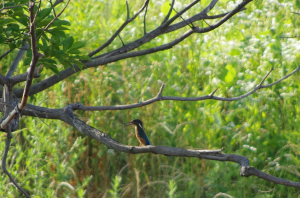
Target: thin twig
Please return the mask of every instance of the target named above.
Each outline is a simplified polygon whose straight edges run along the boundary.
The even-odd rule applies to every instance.
[[[53,8],[52,0],[49,1],[54,15],[55,18],[56,16],[56,14],[54,6]]]
[[[271,69],[267,74],[262,80],[259,84],[258,87],[260,88],[261,87],[263,83],[270,74],[274,69],[273,66]]]
[[[149,0],[146,6],[144,17],[144,23],[143,21],[144,25],[144,36],[147,32],[146,31],[146,17],[149,4]]]
[[[176,0],[172,0],[172,3],[170,4],[170,8],[168,12],[168,13],[165,18],[161,24],[165,23],[169,18],[170,17],[173,10],[174,5],[175,1]]]
[[[12,138],[11,129],[11,125],[9,125],[4,129],[6,129],[7,135],[6,143],[4,153],[2,160],[2,169],[4,173],[8,176],[10,180],[26,197],[30,197],[25,190],[22,189],[17,183],[8,171],[6,167],[6,163],[7,155],[9,150],[10,144]],[[12,100],[11,93],[8,86],[6,84],[4,87],[4,92],[3,97],[4,103],[9,104],[4,106],[4,116],[9,116],[9,112],[11,111],[11,107],[10,106],[8,106],[12,104]]]
[[[189,27],[193,29],[195,27],[192,22],[188,23],[180,14],[180,17]],[[173,8],[173,9],[178,15],[178,12]],[[171,4],[170,6],[172,6]],[[191,24],[191,25],[190,26],[190,24]]]
[[[39,4],[37,10],[34,17],[33,23],[35,23],[35,21],[40,10],[41,2],[41,0],[39,2]]]
[[[42,35],[53,23],[64,11],[68,5],[70,1],[71,0],[68,0],[67,4],[65,6],[61,12],[46,26],[37,38],[38,41]]]
[[[18,65],[25,53],[29,48],[30,47],[26,40],[24,38],[20,49],[18,53],[15,57],[13,62],[10,67],[5,76],[7,77],[11,77],[15,71]]]
[[[146,0],[144,4],[141,8],[133,17],[129,19],[127,18],[125,22],[121,25],[117,31],[108,39],[105,43],[95,50],[89,53],[88,56],[92,57],[93,56],[111,44],[113,40],[117,37],[124,28],[131,22],[144,10],[147,5],[149,1],[150,0]],[[129,8],[127,3],[127,17],[128,17],[129,13]]]
[[[118,35],[118,36],[121,41],[123,46],[125,46],[125,45],[120,35]]]
[[[212,98],[214,94],[215,94],[218,89],[217,87],[210,95],[209,93],[210,98]]]
[[[30,198],[29,194],[21,187],[18,184],[11,175],[8,171],[6,167],[6,162],[7,156],[9,149],[12,136],[10,128],[10,126],[7,132],[7,136],[5,148],[4,153],[2,160],[2,169],[4,173],[8,176],[10,180],[18,189],[20,191],[27,197]]]
[[[271,69],[268,73],[263,79],[260,84],[247,93],[243,95],[231,98],[227,98],[214,96],[214,95],[218,89],[214,90],[211,94],[205,96],[195,97],[182,97],[166,96],[162,96],[162,92],[164,87],[164,83],[161,87],[156,97],[150,99],[142,102],[127,105],[105,106],[84,106],[84,105],[80,103],[76,103],[71,105],[73,110],[95,111],[114,110],[120,110],[136,108],[148,105],[155,102],[165,100],[186,101],[191,101],[212,100],[229,101],[233,101],[240,100],[247,97],[255,92],[260,89],[269,87],[278,83],[287,78],[293,74],[297,71],[300,70],[300,65],[298,68],[291,73],[279,80],[274,83],[272,83],[268,85],[263,86],[262,84],[266,79],[269,75],[273,69]]]
[[[28,3],[26,3],[14,6],[5,7],[5,5],[4,0],[3,1],[3,8],[0,9],[0,13],[1,12],[5,9],[13,9],[19,7],[21,7],[25,5],[28,5]]]
[[[12,51],[15,49],[11,49],[9,50],[2,55],[0,56],[0,60],[7,55]]]
[[[131,19],[130,18],[130,13],[129,8],[128,1],[126,0],[126,4],[127,12],[127,20]]]
[[[300,13],[295,12],[291,12],[298,15],[300,15]]]
[[[300,37],[300,36],[296,35],[294,36],[289,36],[291,37],[286,36],[288,37],[282,36],[278,37],[281,38],[295,38]]]

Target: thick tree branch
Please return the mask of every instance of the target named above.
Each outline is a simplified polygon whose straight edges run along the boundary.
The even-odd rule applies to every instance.
[[[105,145],[109,148],[114,149],[118,151],[132,154],[145,153],[149,153],[160,154],[168,156],[194,157],[204,159],[214,160],[221,161],[228,161],[237,163],[241,166],[240,169],[240,175],[247,177],[252,176],[256,176],[274,183],[293,187],[300,188],[300,183],[287,180],[276,177],[262,172],[250,166],[249,165],[249,159],[246,157],[234,154],[223,154],[221,150],[195,150],[179,148],[163,146],[145,146],[141,147],[131,146],[124,145],[116,141],[106,134],[88,125],[84,122],[78,119],[74,114],[72,110],[73,106],[69,106],[64,108],[64,112],[62,116],[61,115],[61,120],[69,124],[82,133],[96,140]]]
[[[7,133],[7,137],[6,142],[4,153],[2,160],[2,169],[4,173],[8,176],[10,180],[26,197],[30,197],[25,190],[22,189],[17,183],[8,171],[6,167],[6,163],[7,155],[9,150],[10,144],[12,138],[11,129],[11,125],[8,125],[6,129]],[[8,86],[6,84],[4,87],[3,100],[5,104],[9,104],[4,106],[4,117],[5,117],[9,116],[9,112],[11,112],[12,99],[10,91]]]
[[[32,61],[31,61],[28,73],[27,79],[23,93],[22,100],[20,104],[16,105],[16,106],[14,110],[10,112],[6,119],[0,124],[0,129],[5,130],[13,119],[24,109],[25,109],[29,95],[30,88],[32,83],[34,71],[35,71],[35,67],[37,63],[39,58],[39,54],[37,48],[36,36],[35,31],[35,25],[34,21],[35,21],[34,5],[35,5],[34,1],[30,1],[29,3],[30,21],[30,34],[31,38],[32,56]]]
[[[51,109],[29,105],[29,103],[24,111],[24,114],[32,116],[36,116],[43,118],[59,119],[67,123],[84,134],[95,139],[108,147],[122,152],[134,154],[143,153],[152,153],[170,156],[195,157],[205,159],[221,161],[231,161],[240,164],[240,175],[245,177],[252,176],[256,176],[268,181],[292,187],[300,188],[300,183],[287,180],[270,175],[265,173],[250,166],[248,158],[246,157],[234,154],[225,154],[221,153],[221,150],[194,150],[161,146],[148,146],[142,147],[128,146],[120,143],[104,133],[88,125],[77,118],[73,111],[78,109],[83,110],[119,110],[133,108],[147,105],[156,101],[168,100],[192,101],[210,99],[226,101],[232,101],[241,99],[250,95],[259,89],[270,87],[272,85],[276,84],[289,77],[297,71],[300,70],[300,65],[294,71],[276,82],[268,85],[263,86],[264,82],[274,68],[269,71],[259,84],[251,91],[241,96],[233,98],[223,98],[214,96],[217,90],[217,89],[210,94],[206,96],[191,98],[163,96],[162,94],[164,86],[163,84],[156,97],[144,102],[136,104],[106,107],[86,107],[79,103],[68,105],[67,107],[60,109]]]
[[[28,72],[25,72],[25,73],[11,77],[10,80],[11,84],[14,85],[18,83],[26,81],[28,74]],[[36,68],[34,72],[32,77],[35,78],[39,78],[40,76],[40,72],[43,67],[41,64],[38,68]]]
[[[91,67],[95,67],[101,65],[103,65],[120,60],[128,58],[140,56],[153,53],[171,48],[192,34],[198,32],[204,33],[205,32],[211,31],[219,26],[235,14],[240,11],[248,3],[252,1],[250,0],[244,1],[236,8],[220,20],[223,22],[215,24],[213,28],[205,28],[201,29],[198,27],[193,28],[178,38],[175,39],[169,43],[163,45],[148,49],[132,52],[128,52],[150,41],[160,35],[165,33],[166,30],[173,31],[173,29],[168,29],[167,23],[176,19],[174,17],[178,17],[187,10],[186,8],[180,12],[175,16],[171,19],[151,32],[146,34],[141,38],[118,49],[101,55],[94,58],[94,60],[84,63],[86,67],[84,69]],[[81,70],[76,66],[73,68],[68,68],[60,72],[59,76],[54,75],[32,86],[30,93],[31,96],[42,91],[63,80],[67,78],[77,72]],[[126,25],[120,27],[118,31],[112,36],[108,42],[93,52],[88,55],[92,56],[100,50],[103,49],[104,45],[110,45],[109,41],[111,42]],[[205,16],[205,12],[208,12],[215,4],[217,0],[213,0],[204,10],[206,11],[201,15]],[[20,97],[24,89],[20,89],[18,90],[14,90],[14,94],[18,97]],[[199,1],[193,1],[188,7],[195,5]],[[146,5],[147,0],[144,5],[141,9],[137,14],[142,11]]]
[[[5,84],[7,83],[7,80],[0,72],[0,83],[3,87],[4,85]]]

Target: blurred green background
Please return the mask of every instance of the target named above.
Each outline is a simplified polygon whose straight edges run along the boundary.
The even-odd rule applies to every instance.
[[[249,4],[246,10],[238,14],[216,30],[205,34],[194,34],[176,46],[169,50],[137,58],[131,58],[95,68],[85,70],[30,98],[29,103],[51,108],[61,108],[71,103],[79,102],[92,106],[129,104],[146,100],[156,96],[162,83],[165,83],[164,96],[196,97],[206,95],[219,88],[214,96],[231,97],[242,95],[256,86],[271,68],[275,69],[265,83],[272,83],[294,70],[300,64],[299,51],[300,42],[298,38],[279,38],[283,36],[299,35],[300,17],[291,11],[299,11],[300,1],[265,1],[257,0]],[[31,193],[33,197],[212,197],[221,192],[226,193],[234,197],[298,197],[300,190],[268,182],[255,177],[243,178],[239,176],[239,165],[231,162],[221,162],[198,159],[147,154],[131,155],[115,151],[90,138],[85,137],[68,125],[60,121],[27,117],[23,117],[18,131],[13,133],[13,140],[8,159],[8,168],[20,185]],[[106,133],[121,143],[129,145],[140,145],[134,135],[134,127],[123,127],[124,123],[136,118],[143,120],[145,130],[152,144],[185,148],[212,149],[225,148],[224,153],[242,154],[250,159],[250,165],[272,175],[294,181],[299,181],[300,173],[299,143],[300,139],[299,125],[299,74],[297,73],[285,81],[270,88],[261,90],[242,100],[231,102],[225,102],[209,100],[196,102],[162,101],[140,108],[121,111],[75,112],[79,117],[90,125]],[[90,52],[106,41],[117,29],[126,18],[126,10],[125,1],[79,1],[72,1],[64,13],[60,18],[71,21],[69,33],[77,39],[86,42],[85,53]],[[147,17],[147,33],[156,28],[163,20],[166,1],[150,1]],[[143,13],[122,31],[121,36],[125,44],[135,40],[143,35]],[[20,197],[19,191],[9,182],[8,177],[1,172],[0,179],[0,197]],[[170,42],[190,28],[186,27],[170,34],[163,35],[139,48],[140,50]],[[232,1],[219,1],[209,15],[221,14],[234,8],[238,2]],[[182,17],[186,19],[203,9],[210,1],[203,0]],[[131,17],[142,5],[142,1],[128,1]],[[0,61],[0,66],[3,74],[17,52]],[[3,156],[6,135],[2,134],[0,138],[0,156]],[[118,38],[104,52],[123,46]],[[41,78],[33,80],[37,82],[52,75],[51,71],[43,70]],[[189,1],[175,2],[175,10],[181,10]],[[200,21],[193,24],[205,28],[207,23]],[[205,20],[210,25],[219,20]],[[18,72],[23,73],[27,68],[23,66]],[[8,49],[1,47],[1,54]],[[58,9],[62,9],[64,5],[60,5]]]

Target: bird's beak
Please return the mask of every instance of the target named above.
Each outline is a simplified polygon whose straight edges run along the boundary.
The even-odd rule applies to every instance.
[[[125,126],[134,125],[133,122],[127,122],[129,123],[124,123]]]

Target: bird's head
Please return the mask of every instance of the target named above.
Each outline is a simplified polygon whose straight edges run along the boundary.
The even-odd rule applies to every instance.
[[[134,125],[143,127],[143,125],[142,121],[138,119],[135,119],[127,123],[125,123],[126,126],[130,125]]]

